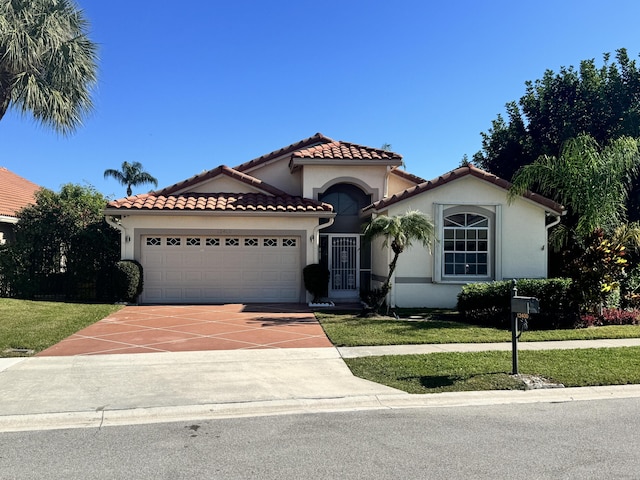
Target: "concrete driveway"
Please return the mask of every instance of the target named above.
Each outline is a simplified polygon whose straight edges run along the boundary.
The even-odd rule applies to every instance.
[[[237,350],[328,347],[332,346],[313,314],[305,304],[224,304],[220,305],[140,306],[128,306],[67,338],[55,345],[39,353],[38,356],[57,356],[173,352],[224,350]]]

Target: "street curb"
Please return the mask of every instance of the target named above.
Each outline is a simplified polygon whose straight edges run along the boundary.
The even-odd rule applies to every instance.
[[[65,412],[38,414],[0,416],[0,432],[14,432],[44,430],[91,428],[99,429],[105,427],[223,419],[234,418],[373,410],[419,408],[443,408],[515,404],[550,403],[631,398],[640,398],[640,385],[621,385],[530,390],[526,391],[489,391],[453,392],[434,394],[406,394],[368,395],[338,398],[277,400],[250,402],[139,408],[118,410],[101,409],[93,411]]]

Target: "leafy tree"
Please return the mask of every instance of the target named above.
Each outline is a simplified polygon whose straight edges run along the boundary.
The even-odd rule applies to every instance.
[[[508,195],[511,200],[529,190],[535,190],[566,206],[568,214],[563,220],[563,228],[554,230],[556,250],[565,245],[572,235],[578,240],[587,238],[595,229],[602,229],[606,232],[613,233],[615,229],[626,222],[626,202],[630,188],[640,169],[640,152],[637,140],[629,137],[620,137],[601,148],[593,137],[587,135],[581,135],[565,142],[560,157],[543,155],[534,162],[521,168],[515,175]]]
[[[121,185],[125,185],[127,188],[127,196],[132,196],[132,187],[150,183],[157,187],[158,182],[156,178],[143,170],[143,165],[139,162],[134,162],[130,163],[126,161],[122,163],[122,170],[109,169],[105,170],[104,175],[105,179],[110,177],[116,179]]]
[[[119,232],[106,224],[102,211],[107,200],[101,194],[91,187],[67,184],[57,193],[47,189],[42,189],[36,193],[36,203],[21,210],[18,215],[19,220],[16,226],[16,241],[0,252],[0,273],[10,285],[15,295],[27,297],[47,293],[65,293],[65,286],[71,290],[82,284],[94,284],[100,274],[119,259]]]
[[[635,61],[629,59],[626,49],[618,49],[614,61],[610,62],[611,54],[605,54],[603,66],[598,69],[593,59],[582,61],[578,69],[562,67],[558,74],[548,69],[540,80],[526,82],[526,93],[517,102],[513,101],[506,104],[506,120],[501,114],[494,120],[488,132],[482,134],[482,150],[474,155],[474,162],[482,168],[506,179],[511,179],[518,169],[533,162],[542,155],[558,157],[566,141],[583,133],[590,134],[600,145],[621,136],[640,137],[640,72]]]
[[[92,107],[90,92],[96,81],[97,63],[97,47],[87,36],[88,22],[72,0],[2,0],[0,4],[0,120],[11,106],[24,114],[30,112],[37,121],[63,134],[71,133],[82,123],[82,119]]]
[[[409,211],[404,214],[391,217],[385,215],[381,215],[374,218],[367,224],[364,230],[364,239],[369,242],[378,237],[384,237],[383,247],[391,247],[394,255],[389,267],[388,275],[380,290],[376,303],[372,308],[378,313],[388,293],[391,289],[391,279],[396,267],[399,255],[411,246],[413,242],[417,241],[427,248],[430,248],[430,244],[435,236],[435,230],[432,222],[424,213],[417,211]]]

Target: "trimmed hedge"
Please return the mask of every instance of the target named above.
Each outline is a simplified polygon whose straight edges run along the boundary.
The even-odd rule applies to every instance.
[[[303,268],[303,277],[305,288],[307,291],[313,295],[313,302],[319,302],[320,298],[328,295],[328,286],[330,274],[329,270],[325,266],[318,264],[309,264]]]
[[[530,315],[529,328],[537,330],[559,328],[573,328],[579,319],[578,311],[571,299],[571,279],[523,279],[517,281],[518,295],[539,298],[540,313]],[[510,329],[510,305],[512,281],[498,281],[485,283],[473,283],[464,286],[458,297],[457,308],[463,321],[474,324],[491,326]]]
[[[143,287],[143,274],[142,265],[138,262],[134,260],[122,260],[115,263],[113,279],[114,291],[117,300],[121,301],[125,301],[129,303],[134,303],[142,291]]]

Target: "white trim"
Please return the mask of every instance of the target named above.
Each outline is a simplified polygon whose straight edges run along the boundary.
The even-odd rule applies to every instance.
[[[17,224],[19,220],[17,217],[8,216],[2,215],[0,215],[0,222],[2,223]]]

